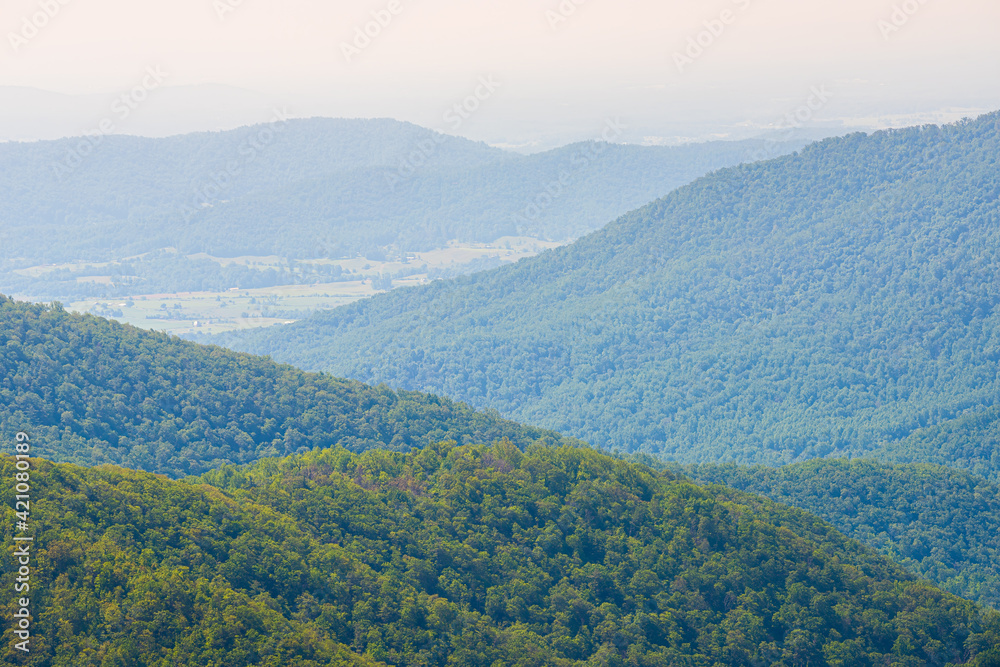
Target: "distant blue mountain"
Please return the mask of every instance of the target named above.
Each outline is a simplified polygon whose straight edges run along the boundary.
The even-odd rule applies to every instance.
[[[391,293],[322,314],[289,327],[221,337],[216,341],[312,369],[446,395],[610,448],[657,453],[682,461],[731,460],[756,463],[784,463],[840,452],[864,453],[971,410],[996,405],[1000,388],[1000,112],[962,123],[846,136],[813,144],[797,154],[712,173],[568,246],[490,272]]]
[[[298,259],[354,256],[386,245],[413,252],[441,247],[451,240],[483,242],[514,234],[557,240],[571,239],[597,229],[607,221],[712,170],[744,161],[763,151],[790,151],[800,144],[761,141],[701,144],[667,148],[585,143],[527,157],[393,120],[276,119],[273,123],[232,130],[156,139],[113,135],[37,142],[0,144],[0,190],[5,194],[0,216],[3,270],[75,260],[113,261],[169,247],[186,254],[206,252],[216,256],[275,255]],[[31,294],[22,278],[0,277],[0,290]]]

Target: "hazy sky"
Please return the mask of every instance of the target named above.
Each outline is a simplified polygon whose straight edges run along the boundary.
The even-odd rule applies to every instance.
[[[916,122],[1000,108],[1000,3],[995,0],[584,0],[169,0],[6,0],[0,20],[0,86],[21,86],[73,94],[98,93],[111,98],[144,82],[171,88],[202,84],[222,84],[267,94],[244,104],[284,104],[295,115],[391,117],[499,144],[540,144],[598,134],[608,118],[622,118],[629,141],[670,142],[680,137],[737,136],[776,125],[788,113],[799,112],[803,126]],[[145,94],[136,114],[157,115],[157,97],[165,88]],[[147,68],[159,69],[163,82],[148,79]],[[444,115],[464,100],[467,109]],[[355,40],[366,29],[375,36]]]

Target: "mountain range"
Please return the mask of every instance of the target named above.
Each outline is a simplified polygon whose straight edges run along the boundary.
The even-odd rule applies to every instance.
[[[278,113],[270,123],[232,130],[156,138],[103,134],[49,141],[0,143],[0,188],[6,195],[0,218],[3,254],[0,258],[0,291],[52,298],[106,293],[109,287],[76,279],[86,274],[60,274],[58,264],[111,263],[110,273],[126,271],[129,294],[192,291],[186,277],[204,270],[189,256],[204,253],[214,257],[277,256],[292,260],[377,256],[389,249],[405,253],[446,247],[451,242],[492,242],[506,235],[568,241],[598,228],[608,220],[715,169],[801,147],[799,141],[753,140],[652,148],[611,143],[621,135],[613,119],[595,137],[601,141],[580,143],[534,155],[522,155],[393,120],[290,119]],[[163,267],[141,265],[168,262],[174,281],[147,277],[164,273]],[[22,271],[33,267],[44,267],[29,276]],[[181,257],[158,255],[168,248]]]
[[[715,171],[567,246],[488,272],[381,295],[282,328],[224,335],[211,340],[304,367],[396,387],[442,394],[611,449],[648,452],[682,462],[726,461],[780,464],[830,455],[887,451],[916,432],[994,406],[998,392],[1000,273],[1000,113],[951,125],[920,127],[828,139],[787,157]]]
[[[1000,665],[1000,603],[996,345],[1000,113],[972,121],[828,140],[774,160],[714,172],[566,246],[500,269],[392,292],[285,327],[215,340],[314,369],[311,373],[261,356],[203,345],[86,315],[0,296],[0,478],[30,481],[31,510],[17,514],[14,484],[0,486],[5,523],[31,531],[32,655],[16,655],[8,627],[3,661],[37,667],[355,665],[689,666],[744,665]],[[118,212],[95,215],[103,174],[82,168],[69,178],[93,178],[89,201],[50,198],[52,221],[77,204],[91,223],[46,250],[54,258],[86,244],[112,262],[155,238],[103,249],[102,233],[127,226]],[[118,205],[139,220],[171,199],[154,188],[161,163],[128,173]],[[280,169],[257,164],[276,186],[273,204],[316,210],[296,176],[282,185]],[[450,174],[470,174],[475,160],[515,160],[489,147],[460,144],[451,155]],[[30,476],[12,456],[12,433],[31,433]],[[0,585],[12,590],[19,567],[11,550],[2,550]],[[225,227],[211,205],[198,207],[207,238]],[[246,188],[243,211],[269,211],[259,188]],[[348,169],[378,152],[352,144],[344,153]],[[44,246],[10,219],[5,222],[23,248]],[[214,135],[206,156],[252,135]],[[317,228],[295,224],[300,242],[318,245]],[[400,125],[371,122],[397,147]],[[551,165],[597,147],[591,143],[550,157]],[[179,175],[192,154],[179,151],[171,168]]]
[[[441,441],[488,442],[505,437],[521,447],[542,438],[558,441],[558,434],[509,422],[492,413],[479,413],[443,398],[308,373],[261,358],[195,344],[91,316],[70,314],[61,308],[16,302],[0,296],[0,429],[7,434],[30,430],[38,441],[34,453],[50,460],[88,465],[116,464],[175,477],[201,473],[227,463],[238,463],[336,445],[358,452],[373,447],[393,450],[408,449]]]
[[[35,637],[31,665],[300,665],[522,665],[909,664],[995,665],[1000,616],[983,605],[996,604],[996,487],[970,475],[928,466],[827,463],[786,470],[704,466],[680,471],[709,485],[597,452],[582,443],[439,398],[307,373],[257,357],[199,345],[89,316],[5,299],[0,304],[0,347],[4,352],[2,432],[29,431],[36,445],[31,474]],[[7,523],[14,524],[14,486],[5,484],[0,493]],[[2,585],[13,586],[13,554],[4,550]],[[15,460],[3,454],[0,476],[13,479]]]

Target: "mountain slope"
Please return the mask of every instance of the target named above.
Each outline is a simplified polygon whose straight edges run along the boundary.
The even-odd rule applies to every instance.
[[[674,147],[645,147],[586,142],[528,157],[392,120],[286,120],[227,132],[203,133],[158,139],[106,135],[96,145],[89,139],[0,144],[0,188],[6,195],[0,218],[3,246],[0,291],[51,296],[101,294],[100,287],[51,272],[47,278],[14,274],[12,270],[73,261],[129,263],[130,293],[143,293],[142,279],[153,272],[134,257],[171,247],[186,255],[205,253],[218,257],[273,256],[300,259],[352,257],[390,246],[413,252],[445,247],[449,241],[490,242],[511,234],[566,241],[598,228],[608,220],[716,168],[739,163],[756,151],[786,152],[802,144],[760,141],[722,142]],[[145,293],[183,290],[149,285]]]
[[[467,406],[433,396],[369,386],[324,375],[310,374],[263,359],[198,345],[90,316],[72,315],[61,309],[15,302],[0,296],[0,420],[5,452],[12,453],[11,434],[31,429],[38,443],[36,453],[47,458],[90,465],[113,463],[175,476],[200,473],[225,463],[244,463],[268,456],[283,455],[336,444],[355,450],[371,448],[407,449],[444,439],[483,443],[506,436],[523,447],[541,437],[558,438],[557,434],[504,421],[494,414],[476,413]]]
[[[220,489],[111,468],[90,470],[38,461],[33,476],[35,544],[35,649],[27,665],[236,666],[358,664],[380,660],[395,665],[531,666],[609,665],[943,665],[965,659],[985,666],[1000,629],[998,616],[912,579],[896,566],[810,515],[722,487],[704,488],[584,449],[535,447],[524,453],[504,441],[491,447],[435,446],[406,455],[372,451],[360,456],[336,449],[216,471],[195,482],[214,482]],[[3,551],[3,586],[13,583],[12,555]],[[13,491],[0,490],[9,524]],[[13,475],[13,460],[2,458],[0,476]]]
[[[849,136],[812,145],[795,155],[713,173],[565,248],[483,274],[392,293],[323,314],[286,328],[220,337],[219,342],[313,369],[444,394],[608,447],[655,452],[689,463],[717,459],[780,464],[840,451],[864,452],[979,406],[992,406],[999,394],[1000,305],[1000,113],[963,123]]]
[[[31,521],[35,541],[31,546],[30,589],[21,591],[31,600],[32,625],[28,656],[15,651],[13,630],[5,628],[2,664],[54,667],[99,667],[112,664],[142,667],[239,667],[279,665],[357,667],[380,664],[356,654],[325,632],[324,619],[288,610],[287,590],[312,582],[298,570],[310,539],[291,520],[261,506],[241,506],[209,487],[194,487],[153,475],[108,467],[88,469],[33,459]],[[3,583],[12,591],[18,567],[9,548],[2,553]],[[5,519],[13,523],[14,492],[6,484],[2,491]],[[14,460],[3,455],[0,468],[8,480],[15,474]],[[240,563],[249,555],[255,558],[246,577],[241,577]],[[281,575],[302,575],[302,581],[281,581]],[[278,566],[267,576],[260,576],[260,566]],[[14,600],[6,606],[13,615]],[[268,560],[259,552],[266,547]]]
[[[889,555],[916,574],[953,593],[998,608],[1000,602],[1000,488],[968,473],[930,465],[886,465],[868,461],[812,461],[781,468],[704,465],[691,468],[692,477],[703,482],[722,484],[813,512],[847,534]]]
[[[887,443],[872,453],[873,457],[890,462],[900,463],[925,462],[968,470],[989,480],[995,484],[1000,482],[1000,410],[993,408],[982,412],[970,414],[938,425],[917,430],[904,440]]]

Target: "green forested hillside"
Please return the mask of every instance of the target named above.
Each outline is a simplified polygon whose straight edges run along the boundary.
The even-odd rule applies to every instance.
[[[353,652],[326,633],[303,591],[313,581],[300,571],[307,548],[316,546],[292,520],[261,506],[242,506],[209,487],[194,487],[149,474],[114,468],[87,469],[69,465],[54,465],[35,458],[32,474],[32,577],[29,591],[33,624],[29,655],[14,650],[15,639],[9,623],[3,630],[2,664],[38,667],[104,667],[108,665],[143,667],[278,667],[374,666],[378,663]],[[13,590],[17,567],[10,548],[2,550],[4,588]],[[2,489],[5,524],[13,525],[14,491],[6,483]],[[14,461],[3,455],[0,466],[4,479],[14,479]],[[321,566],[329,563],[330,554],[316,550],[313,562]],[[5,604],[5,617],[14,617],[14,595]],[[293,587],[298,589],[298,597],[285,598]]]
[[[1000,488],[968,473],[930,465],[888,465],[867,461],[832,460],[811,462],[779,468],[702,465],[689,470],[697,480],[726,485],[804,509],[824,518],[846,534],[886,553],[915,573],[955,594],[1000,608]]]
[[[967,470],[1000,484],[1000,410],[993,408],[985,411],[971,414],[938,425],[917,430],[904,440],[886,443],[871,454],[876,458],[898,463],[927,462]]]
[[[1000,638],[1000,619],[993,613],[914,580],[901,569],[806,513],[722,487],[706,488],[583,448],[533,446],[523,453],[507,441],[489,447],[436,445],[408,454],[329,449],[240,468],[228,466],[188,483],[107,467],[91,470],[37,461],[33,477],[35,544],[35,650],[24,664],[63,667],[97,665],[256,667],[360,664],[493,666],[648,665],[896,665],[995,664],[988,653]],[[3,550],[3,587],[11,588],[12,555]],[[13,460],[2,458],[0,477],[13,475]],[[8,516],[13,493],[5,486],[0,494]]]
[[[509,234],[566,241],[598,228],[609,220],[711,170],[738,163],[764,148],[773,153],[789,152],[802,144],[757,141],[723,142],[675,147],[648,147],[585,142],[528,157],[392,120],[308,119],[286,121],[225,132],[203,133],[158,139],[110,135],[73,169],[64,168],[82,139],[0,144],[0,191],[5,194],[0,219],[0,291],[56,298],[142,294],[253,286],[269,280],[262,270],[245,275],[184,256],[203,252],[220,258],[248,255],[302,259],[352,257],[390,247],[412,252],[444,247],[449,241],[490,242]],[[12,270],[78,260],[111,263],[106,274],[125,277],[113,285],[78,280],[67,269],[26,276]],[[181,257],[140,256],[167,248],[177,249]],[[309,278],[288,275],[282,285]]]
[[[392,293],[323,314],[286,328],[219,337],[219,342],[308,368],[447,395],[608,447],[655,452],[689,463],[717,459],[764,463],[788,463],[837,451],[863,453],[974,408],[993,406],[1000,391],[1000,168],[1000,113],[972,121],[848,136],[815,144],[794,155],[713,173],[567,247],[490,272]]]
[[[443,439],[475,442],[507,437],[520,445],[556,434],[504,421],[494,414],[477,413],[463,404],[415,392],[399,392],[318,374],[310,374],[260,358],[202,346],[93,317],[70,314],[61,309],[16,302],[0,296],[0,439],[5,453],[12,453],[12,434],[30,428],[38,441],[36,453],[49,459],[90,465],[113,463],[174,476],[202,473],[224,463],[241,463],[338,444],[354,451],[370,448],[407,449]]]

